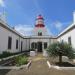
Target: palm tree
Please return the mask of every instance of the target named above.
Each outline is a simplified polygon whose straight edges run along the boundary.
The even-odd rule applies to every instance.
[[[67,44],[69,43],[62,42],[64,43],[58,42],[51,44],[48,48],[47,50],[49,55],[49,56],[53,56],[54,57],[59,56],[59,61],[61,64],[62,60],[62,56],[66,56],[71,59],[72,58],[74,58],[75,57],[74,52],[75,52],[71,45]]]

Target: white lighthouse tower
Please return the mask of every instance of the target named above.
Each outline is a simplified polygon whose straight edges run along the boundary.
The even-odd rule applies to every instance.
[[[40,15],[38,15],[36,19],[36,22],[33,34],[36,36],[46,36],[47,35],[47,31],[44,24],[44,18]]]

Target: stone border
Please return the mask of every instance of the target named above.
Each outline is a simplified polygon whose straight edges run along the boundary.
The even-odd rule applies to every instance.
[[[31,61],[29,61],[27,65],[23,65],[19,67],[15,66],[0,66],[0,69],[14,69],[18,70],[24,68],[28,69],[31,64]]]
[[[47,63],[47,64],[49,68],[54,68],[58,70],[75,70],[75,67],[61,67],[53,65],[52,66],[48,60]]]
[[[51,63],[50,65],[49,61],[47,61],[47,64],[50,69],[51,67]]]

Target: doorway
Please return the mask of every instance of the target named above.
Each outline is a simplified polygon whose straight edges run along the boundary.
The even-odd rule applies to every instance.
[[[42,52],[42,42],[38,42],[37,45],[38,49],[37,47],[38,51],[38,52]]]

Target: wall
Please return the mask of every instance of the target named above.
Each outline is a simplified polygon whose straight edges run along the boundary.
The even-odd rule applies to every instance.
[[[18,35],[7,29],[1,26],[0,27],[0,53],[2,53],[4,51],[8,51],[13,53],[14,52],[20,52],[21,50],[21,41],[25,40],[24,39]],[[12,43],[11,50],[8,50],[8,38],[9,36],[12,37]],[[16,40],[18,40],[18,49],[16,49]],[[23,49],[24,50],[25,50],[24,46]]]
[[[30,39],[30,48],[31,48],[31,44],[33,42],[37,43],[37,42],[42,42],[42,47],[44,51],[44,42],[47,42],[47,46],[49,46],[50,44],[54,42],[53,40],[55,39],[50,39],[50,38],[41,38],[40,40],[39,38],[35,38],[35,39],[34,38]],[[53,41],[53,42],[52,42]]]
[[[71,30],[66,33],[58,38],[57,40],[60,41],[64,40],[63,41],[68,43],[68,37],[71,37],[71,42],[74,49],[75,47],[75,34],[74,36],[75,32],[75,28]]]
[[[42,32],[42,36],[44,36],[48,35],[47,29],[45,27],[43,28],[39,28],[35,27],[33,31],[33,35],[38,36],[38,32]]]
[[[25,37],[24,40],[24,45],[23,46],[25,50],[29,50],[30,48],[30,39]]]

